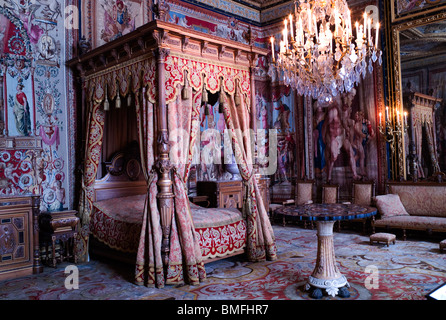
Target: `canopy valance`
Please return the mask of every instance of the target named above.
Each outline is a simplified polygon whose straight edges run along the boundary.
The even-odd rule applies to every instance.
[[[165,83],[164,88],[166,104],[174,101],[179,93],[179,85],[183,86],[188,85],[192,87],[195,91],[205,89],[213,93],[223,90],[230,95],[236,94],[236,90],[240,90],[247,106],[250,106],[251,98],[251,93],[250,72],[248,68],[237,68],[229,66],[219,65],[209,62],[178,55],[167,55],[163,61],[165,76]],[[85,83],[85,89],[90,93],[87,95],[99,103],[105,100],[105,95],[107,91],[107,99],[115,99],[118,93],[123,97],[127,96],[130,91],[135,93],[143,87],[146,87],[147,98],[150,102],[155,103],[157,90],[156,83],[156,71],[157,65],[153,55],[148,55],[126,64],[110,68],[86,78]],[[187,78],[187,84],[184,82]]]
[[[251,106],[251,92],[252,71],[259,55],[267,55],[267,50],[250,45],[243,44],[217,37],[210,36],[199,32],[165,22],[157,20],[139,28],[126,36],[118,39],[69,61],[67,65],[77,69],[80,73],[87,96],[92,98],[99,102],[105,99],[106,90],[109,99],[113,99],[119,90],[121,96],[126,96],[130,91],[135,92],[143,87],[147,88],[147,98],[150,102],[155,103],[157,90],[156,77],[157,67],[163,67],[165,82],[164,87],[165,103],[173,102],[178,94],[178,84],[191,86],[196,91],[206,89],[213,93],[223,90],[230,95],[236,95],[238,86],[244,98],[247,108]],[[184,81],[187,77],[188,84]]]

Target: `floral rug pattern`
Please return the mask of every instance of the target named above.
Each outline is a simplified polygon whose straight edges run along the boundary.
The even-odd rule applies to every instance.
[[[277,260],[254,263],[246,262],[241,255],[206,264],[207,279],[198,286],[170,286],[160,289],[137,286],[132,283],[133,266],[96,260],[78,265],[79,283],[78,289],[67,289],[64,284],[69,273],[65,274],[65,268],[69,263],[59,264],[57,268],[44,267],[44,273],[0,282],[0,299],[31,300],[198,300],[312,300],[308,292],[304,290],[307,278],[312,272],[315,264],[317,245],[316,231],[293,226],[285,227],[273,225],[279,255]],[[425,300],[426,294],[446,281],[446,254],[440,253],[438,242],[427,237],[421,240],[397,240],[395,245],[369,244],[369,237],[350,232],[337,232],[334,236],[335,251],[339,269],[348,278],[350,297],[344,298],[325,296],[321,299],[368,300]]]

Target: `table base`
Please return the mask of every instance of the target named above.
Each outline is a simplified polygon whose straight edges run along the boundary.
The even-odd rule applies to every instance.
[[[342,297],[349,297],[350,295],[347,289],[349,284],[345,276],[342,275],[336,265],[335,255],[333,241],[333,229],[334,221],[317,221],[317,229],[318,245],[316,265],[312,274],[309,278],[305,288],[307,290],[313,288],[312,297],[319,298],[322,296],[322,290],[325,290],[328,295],[334,296],[338,295]]]
[[[311,291],[311,296],[314,298],[321,298],[323,294],[323,290],[325,290],[327,294],[333,297],[337,295],[341,297],[346,298],[350,296],[348,289],[350,286],[345,276],[341,276],[341,277],[337,279],[325,280],[318,279],[314,277],[310,276],[306,285],[305,288],[306,291]]]

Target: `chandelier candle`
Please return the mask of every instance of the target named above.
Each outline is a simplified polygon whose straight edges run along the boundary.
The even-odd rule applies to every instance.
[[[290,85],[297,90],[298,94],[329,101],[340,93],[349,92],[368,72],[373,72],[373,64],[377,59],[381,65],[381,52],[378,48],[379,22],[373,21],[375,28],[374,40],[372,38],[372,17],[364,12],[362,25],[356,22],[356,39],[354,39],[352,30],[351,13],[345,0],[311,0],[301,1],[295,0],[294,17],[291,13],[284,21],[284,26],[277,56],[275,51],[274,38],[271,36],[271,44],[273,68],[282,76],[285,84]]]

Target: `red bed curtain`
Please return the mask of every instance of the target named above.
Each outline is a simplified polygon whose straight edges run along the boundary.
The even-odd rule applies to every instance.
[[[246,188],[246,195],[243,208],[247,221],[247,252],[249,261],[275,260],[277,251],[274,234],[265,208],[263,203],[261,194],[259,190],[258,185],[253,168],[252,139],[250,133],[250,115],[244,98],[240,98],[240,105],[235,105],[234,96],[222,92],[224,98],[223,107],[223,111],[226,123],[230,136],[233,150],[238,167]]]
[[[142,167],[148,186],[148,191],[145,203],[144,208],[140,238],[137,254],[135,270],[135,283],[138,285],[155,286],[159,288],[164,287],[165,281],[165,277],[161,253],[162,233],[160,218],[160,213],[158,207],[157,197],[158,189],[157,185],[158,177],[157,171],[153,168],[154,162],[154,131],[155,133],[154,108],[153,103],[147,99],[146,90],[143,89],[142,98],[137,92],[136,104],[137,122],[140,150]]]
[[[194,91],[189,87],[188,99],[183,99],[181,95],[177,95],[176,99],[168,104],[168,121],[169,139],[171,146],[170,159],[174,167],[173,182],[173,186],[175,197],[175,203],[174,218],[172,221],[172,231],[170,245],[170,250],[167,283],[173,284],[177,284],[185,282],[191,285],[197,285],[206,275],[199,242],[195,229],[188,198],[186,185],[192,161],[194,145],[199,131],[199,122],[202,90]]]

